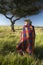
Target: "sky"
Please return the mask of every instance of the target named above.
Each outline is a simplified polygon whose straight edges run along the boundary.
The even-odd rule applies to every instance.
[[[17,21],[16,21],[15,25],[18,25],[23,26],[24,24],[24,20],[26,19],[30,19],[31,20],[33,25],[36,26],[43,26],[43,11],[39,13],[39,14],[27,17],[28,18],[23,18]],[[11,25],[10,20],[5,17],[4,15],[0,14],[0,26],[6,25],[5,26]]]

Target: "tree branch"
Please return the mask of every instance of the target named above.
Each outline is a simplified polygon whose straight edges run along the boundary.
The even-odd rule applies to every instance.
[[[18,18],[14,20],[14,22],[20,19],[22,18]]]
[[[15,20],[16,21],[26,16],[26,15],[22,16],[21,17],[14,20],[13,21],[15,24]]]
[[[5,15],[5,17],[11,20],[13,20],[11,19],[15,16],[14,15],[10,18]]]

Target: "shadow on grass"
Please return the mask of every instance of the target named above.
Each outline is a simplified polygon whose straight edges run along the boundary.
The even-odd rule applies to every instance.
[[[3,47],[0,52],[0,54],[5,55],[11,52],[12,54],[12,52],[16,53],[16,41],[14,41],[10,43],[9,42],[5,42]],[[37,58],[41,60],[43,59],[43,46],[38,47],[38,45],[35,49],[35,54],[36,60]]]
[[[14,40],[13,42],[9,43],[11,42],[5,42],[2,49],[0,50],[0,54],[3,55],[5,55],[11,52],[11,53],[16,51],[16,42]]]
[[[18,29],[14,29],[17,30],[22,30],[22,28]]]
[[[43,59],[43,46],[39,47],[36,47],[35,50],[35,57],[41,59],[39,60]]]

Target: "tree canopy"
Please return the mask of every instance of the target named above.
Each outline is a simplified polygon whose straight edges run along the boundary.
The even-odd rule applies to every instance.
[[[12,14],[13,15],[19,17],[26,16],[30,15],[28,16],[33,15],[39,13],[40,11],[43,7],[43,0],[0,0],[0,13],[1,13],[5,15],[6,15],[7,12],[11,12]]]

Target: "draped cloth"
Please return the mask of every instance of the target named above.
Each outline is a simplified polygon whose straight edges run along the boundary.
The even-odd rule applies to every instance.
[[[28,52],[29,54],[34,53],[34,49],[35,37],[35,33],[34,26],[30,25],[25,25],[22,30],[20,38],[20,42],[17,48],[18,50],[22,50]]]

